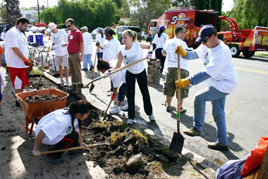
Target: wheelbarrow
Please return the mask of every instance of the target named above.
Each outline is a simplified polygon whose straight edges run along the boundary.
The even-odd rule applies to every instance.
[[[43,116],[57,109],[60,109],[66,107],[67,97],[70,95],[57,89],[45,89],[43,90],[39,90],[27,92],[22,92],[15,94],[19,102],[21,107],[25,113],[26,117],[26,121],[25,125],[26,129],[26,133],[31,136],[35,120],[39,121]],[[58,96],[58,100],[50,100],[39,102],[26,102],[26,98],[29,96],[33,96],[36,95],[46,95],[50,96],[52,95],[56,95]],[[30,127],[29,129],[29,125],[31,125]]]

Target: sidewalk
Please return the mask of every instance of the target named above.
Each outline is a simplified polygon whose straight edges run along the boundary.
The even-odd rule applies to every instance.
[[[5,113],[0,119],[2,123],[0,127],[0,165],[0,178],[6,179],[11,178],[90,178],[96,179],[109,178],[109,177],[100,167],[95,165],[94,161],[87,161],[87,156],[83,155],[72,157],[66,154],[64,156],[65,162],[61,165],[56,165],[51,163],[43,156],[39,158],[33,158],[31,152],[33,145],[33,140],[29,138],[25,131],[25,115],[21,108],[16,108],[14,104],[15,100],[10,93],[13,89],[8,75],[5,74],[5,70],[1,67],[0,71],[5,76],[6,86],[2,89],[3,97],[3,110]],[[150,87],[149,89],[156,119],[156,124],[151,124],[143,109],[142,98],[138,87],[136,90],[136,111],[137,121],[132,128],[136,128],[150,135],[155,139],[168,147],[174,131],[167,131],[164,125],[165,121],[171,121],[170,125],[176,125],[176,121],[169,117],[165,111],[160,101],[160,94],[162,97],[162,87],[161,85],[155,88]],[[217,165],[207,160],[184,148],[182,152],[184,156],[177,162],[171,165],[169,169],[163,172],[163,178],[214,178]],[[88,88],[83,88],[81,97],[85,97],[91,104],[102,110],[105,110],[110,99],[106,93],[110,84],[109,79],[104,79],[94,83],[95,87],[90,95]],[[82,72],[83,78],[83,83],[86,84],[91,80],[91,72]],[[41,146],[44,151],[50,147],[45,146]],[[119,116],[115,116],[125,121],[126,118]],[[187,162],[182,163],[185,159],[186,156]],[[176,117],[175,110],[174,110],[174,114]],[[94,76],[97,77],[98,73]]]

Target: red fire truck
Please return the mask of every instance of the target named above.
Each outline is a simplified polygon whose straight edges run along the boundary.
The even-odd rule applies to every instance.
[[[219,39],[221,39],[230,47],[232,54],[233,57],[238,57],[240,53],[241,51],[245,57],[248,58],[252,57],[255,53],[255,51],[267,51],[268,49],[268,27],[257,26],[253,29],[238,29],[238,26],[235,20],[229,17],[219,16],[219,18],[223,20],[227,20],[231,25],[232,27],[232,31],[219,32],[218,35]]]
[[[171,38],[172,38],[176,35],[174,33],[176,26],[184,26],[186,29],[186,36],[185,40],[188,46],[191,47],[196,47],[196,45],[195,41],[198,36],[199,30],[200,30],[202,25],[208,24],[212,24],[215,27],[217,20],[217,11],[211,10],[198,10],[193,7],[188,8],[184,7],[179,7],[181,8],[165,10],[164,14],[157,19],[155,19],[151,20],[149,25],[148,27],[148,31],[149,33],[149,28],[152,27],[165,26],[166,28],[165,33]]]

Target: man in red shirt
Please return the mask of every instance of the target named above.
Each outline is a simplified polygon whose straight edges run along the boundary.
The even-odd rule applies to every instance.
[[[82,33],[76,28],[74,24],[74,20],[70,18],[69,17],[66,21],[66,27],[70,30],[68,33],[68,46],[67,48],[69,56],[68,60],[69,64],[70,70],[72,77],[71,76],[72,82],[73,92],[77,94],[81,93],[82,80],[81,69],[81,62],[83,61],[84,49],[84,45]]]

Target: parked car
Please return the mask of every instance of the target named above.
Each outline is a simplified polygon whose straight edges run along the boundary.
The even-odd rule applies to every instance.
[[[129,29],[135,31],[137,34],[137,40],[140,41],[141,41],[142,37],[141,36],[141,28],[137,26],[120,26],[116,27],[116,32],[118,36],[118,40],[122,43],[122,32],[127,29]]]

